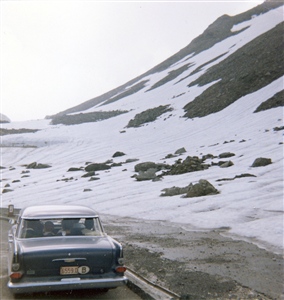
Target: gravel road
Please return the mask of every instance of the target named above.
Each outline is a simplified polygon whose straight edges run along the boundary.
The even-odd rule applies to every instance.
[[[101,215],[106,232],[120,241],[124,247],[127,266],[152,281],[180,295],[182,299],[284,299],[283,286],[283,256],[264,250],[251,243],[225,237],[227,230],[226,228],[215,230],[200,230],[184,224],[178,224],[161,221],[149,221],[126,218],[119,218],[107,215]]]

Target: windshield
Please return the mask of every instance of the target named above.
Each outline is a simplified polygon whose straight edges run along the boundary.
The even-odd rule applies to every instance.
[[[28,219],[22,219],[20,224],[19,235],[20,238],[28,238],[60,236],[100,236],[104,235],[99,218],[59,218],[61,219],[55,218],[57,219],[36,219],[32,220]]]

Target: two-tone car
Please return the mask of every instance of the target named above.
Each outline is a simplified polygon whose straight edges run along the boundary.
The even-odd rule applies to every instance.
[[[45,205],[41,206],[31,206],[21,210],[16,222],[9,231],[9,246],[8,265],[9,279],[8,286],[14,294],[46,291],[88,289],[101,289],[106,290],[127,284],[128,279],[124,274],[125,270],[122,245],[117,241],[106,234],[104,230],[99,216],[92,208],[78,205]]]

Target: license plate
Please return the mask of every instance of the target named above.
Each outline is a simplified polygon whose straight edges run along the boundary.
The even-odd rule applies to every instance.
[[[69,275],[78,274],[78,266],[69,266],[67,267],[61,267],[60,270],[60,275]]]

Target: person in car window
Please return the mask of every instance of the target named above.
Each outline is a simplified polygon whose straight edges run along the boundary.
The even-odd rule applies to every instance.
[[[54,226],[53,222],[50,221],[46,221],[44,225],[43,234],[45,236],[51,236],[55,235],[53,231],[54,231]]]

